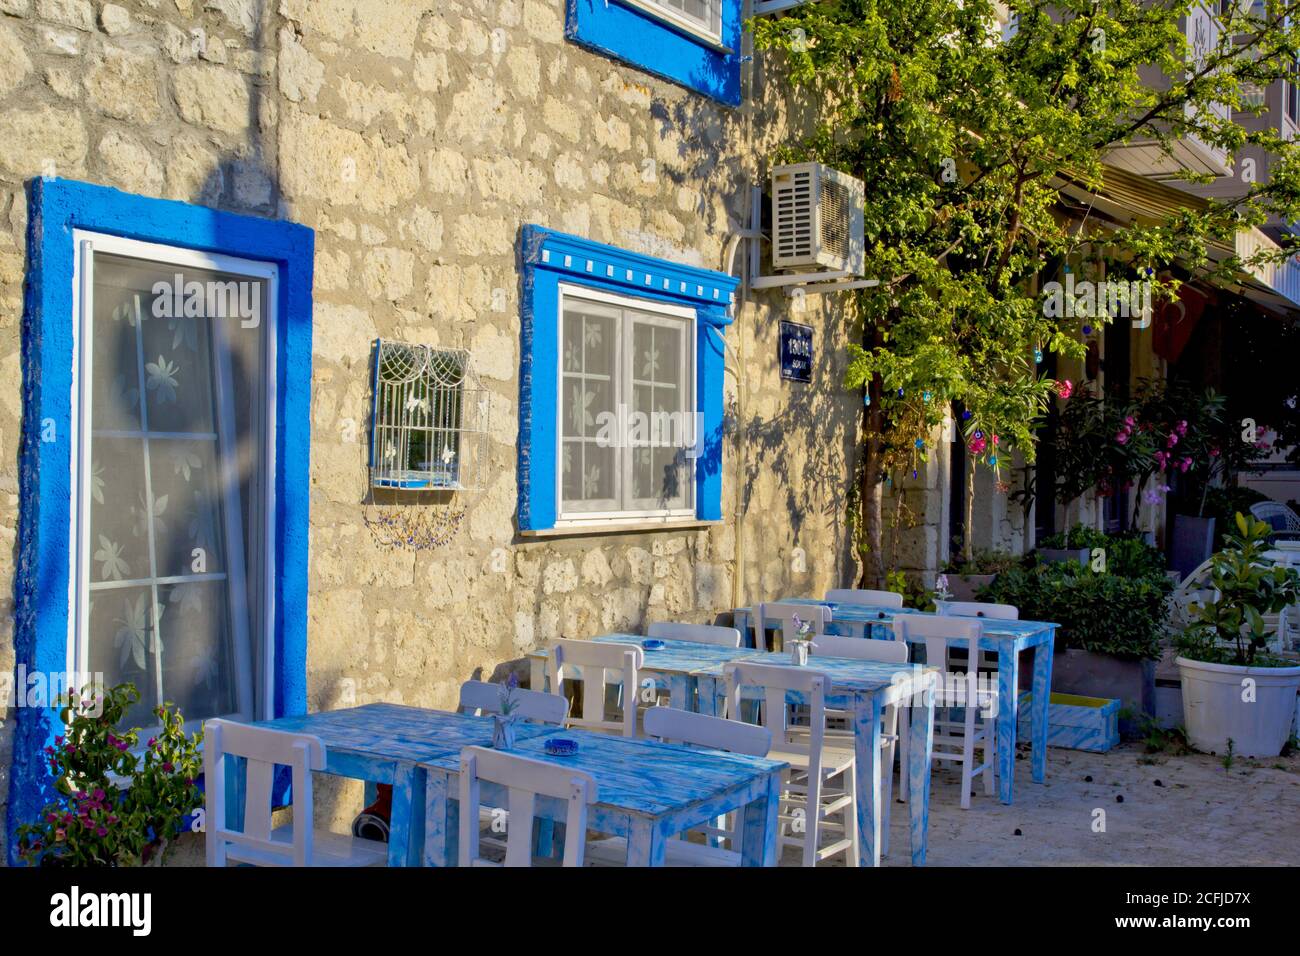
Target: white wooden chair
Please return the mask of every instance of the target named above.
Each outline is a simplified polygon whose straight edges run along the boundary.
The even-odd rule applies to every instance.
[[[1015,605],[979,602],[936,601],[937,613],[942,616],[950,616],[984,618],[992,620],[1019,620],[1020,612]],[[979,658],[979,667],[985,670],[998,670],[998,653],[991,651],[981,651]]]
[[[855,604],[891,608],[903,608],[903,595],[898,592],[884,590],[856,589],[833,589],[826,591],[825,600],[829,602]]]
[[[645,712],[644,727],[646,735],[663,742],[763,757],[768,755],[773,736],[767,727],[666,707],[654,707]],[[731,828],[726,817],[714,825],[694,830],[708,840],[729,842],[729,847],[680,839],[668,840],[665,855],[665,865],[711,867],[739,866],[741,861],[737,835]],[[588,848],[588,859],[598,865],[622,865],[626,862],[627,844],[625,838],[615,837],[593,842]]]
[[[831,589],[826,592],[825,600],[829,602],[900,609],[903,607],[903,595],[897,592],[881,590],[859,589]],[[851,636],[864,638],[869,636],[867,622],[842,621],[837,623],[841,630],[848,628]]]
[[[738,648],[741,642],[741,634],[737,629],[729,627],[710,625],[669,622],[656,622],[649,625],[647,635],[652,638],[676,640]]]
[[[206,860],[209,867],[223,867],[232,862],[259,866],[338,867],[377,866],[386,864],[387,845],[313,828],[312,772],[325,768],[325,748],[319,737],[255,727],[215,718],[205,723],[204,742]],[[227,828],[226,755],[245,758],[246,766],[243,830],[238,831]],[[276,766],[290,767],[292,775],[293,822],[272,830],[272,790]]]
[[[767,646],[766,637],[768,629],[780,629],[783,647],[799,635],[794,623],[794,618],[798,617],[803,622],[812,625],[812,635],[822,635],[832,618],[831,610],[823,605],[812,604],[808,605],[776,602],[759,604],[755,610],[754,623],[755,648],[764,650]]]
[[[598,789],[595,781],[589,774],[554,764],[496,750],[468,746],[461,751],[459,783],[460,822],[459,829],[459,866],[496,866],[501,865],[480,856],[478,814],[467,812],[467,808],[481,807],[481,783],[490,782],[508,789],[508,813],[512,823],[508,828],[504,864],[508,867],[532,866],[533,824],[536,814],[536,797],[545,796],[567,801],[563,865],[567,867],[583,866],[588,806],[597,799]]]
[[[536,690],[517,688],[510,692],[516,703],[515,714],[524,720],[546,724],[563,725],[568,711],[568,700],[563,696]],[[469,680],[461,684],[458,713],[478,716],[487,716],[500,714],[502,685],[488,682]]]
[[[904,641],[867,639],[823,634],[812,649],[813,658],[820,656],[885,662],[907,667],[909,655],[908,645]],[[883,824],[887,831],[889,824],[889,808],[893,792],[893,768],[899,741],[899,711],[896,705],[887,706],[882,716],[881,764],[884,816]],[[845,709],[828,706],[826,739],[834,746],[851,749],[854,745],[854,731],[851,723],[852,715]],[[810,666],[815,667],[815,660],[810,659]],[[905,765],[899,772],[906,774]],[[832,704],[839,703],[832,698]]]
[[[774,743],[768,757],[791,764],[783,776],[778,854],[787,845],[801,846],[803,866],[809,866],[840,853],[846,853],[846,866],[858,865],[858,838],[853,750],[835,750],[825,746],[825,699],[831,680],[811,667],[788,667],[746,662],[731,662],[725,668],[729,713],[739,714],[743,688],[761,688],[764,700],[763,723],[772,733]],[[787,693],[799,692],[809,717],[807,727],[791,727]],[[827,830],[839,830],[843,836],[822,846],[822,837]],[[798,809],[803,808],[803,834],[797,834]],[[838,778],[838,788],[829,784]]]
[[[908,642],[922,640],[926,647],[927,665],[941,668],[943,675],[936,690],[933,761],[958,763],[961,768],[961,808],[969,809],[974,776],[983,775],[986,794],[994,794],[996,758],[996,722],[994,716],[984,716],[985,709],[995,716],[996,684],[990,681],[981,693],[978,675],[978,646],[982,625],[977,619],[953,616],[907,615],[895,619],[894,626],[899,639]],[[953,673],[948,651],[953,647],[965,647],[964,671]],[[900,729],[902,765],[907,766],[907,732]],[[906,772],[901,777],[900,796],[907,799]],[[958,707],[963,712],[960,720],[953,719],[950,715]],[[978,748],[983,758],[978,764],[974,756]]]
[[[581,641],[560,639],[556,641],[551,656],[550,692],[563,696],[563,680],[568,679],[581,681],[582,717],[567,717],[565,726],[619,733],[626,737],[636,737],[637,701],[639,693],[639,674],[644,661],[643,648],[631,644]],[[616,721],[605,718],[607,680],[606,671],[618,671],[618,682],[622,688],[621,715]]]

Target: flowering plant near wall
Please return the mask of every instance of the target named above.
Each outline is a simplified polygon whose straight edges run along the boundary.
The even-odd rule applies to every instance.
[[[20,856],[28,864],[78,866],[126,866],[147,864],[158,859],[169,841],[181,832],[184,819],[204,803],[196,781],[202,769],[201,731],[186,735],[181,713],[168,703],[153,709],[160,726],[140,749],[140,727],[124,730],[119,727],[140,694],[130,682],[112,687],[99,699],[77,691],[61,698],[60,718],[66,729],[44,753],[60,797],[44,806],[39,821],[18,827]]]
[[[1058,477],[1057,491],[1068,504],[1093,487],[1104,497],[1134,489],[1132,524],[1136,525],[1141,504],[1158,504],[1175,479],[1186,480],[1210,470],[1217,454],[1224,398],[1210,390],[1200,395],[1184,385],[1154,380],[1141,380],[1131,401],[1120,401],[1114,396],[1099,396],[1089,389],[1075,388],[1063,410],[1055,442]]]

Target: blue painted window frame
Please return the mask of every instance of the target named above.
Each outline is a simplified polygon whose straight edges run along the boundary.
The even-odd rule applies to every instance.
[[[738,106],[741,101],[741,70],[742,0],[723,0],[721,15],[721,47],[681,29],[643,9],[612,0],[567,0],[566,35],[569,39],[596,52],[616,58],[730,106]]]
[[[73,374],[76,318],[73,312],[74,230],[84,230],[177,247],[275,263],[279,268],[276,340],[276,518],[273,531],[276,567],[273,688],[275,717],[306,713],[306,690],[312,298],[314,231],[300,224],[245,216],[168,200],[147,198],[84,182],[38,178],[29,183],[28,270],[22,329],[24,391],[15,637],[16,664],[30,673],[61,674],[67,670],[70,574],[70,530],[73,519]],[[60,729],[55,709],[18,707],[8,808],[8,857],[17,864],[16,826],[33,820],[55,793],[43,751]]]
[[[696,309],[696,409],[703,421],[702,449],[695,463],[695,521],[721,520],[721,496],[723,417],[724,330],[732,321],[729,311],[739,279],[727,274],[650,257],[534,225],[522,227],[520,255],[523,276],[520,395],[520,446],[518,464],[518,523],[521,531],[546,531],[557,527],[557,469],[559,306],[561,284]]]

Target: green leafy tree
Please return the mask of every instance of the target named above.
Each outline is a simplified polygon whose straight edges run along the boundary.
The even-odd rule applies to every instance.
[[[1260,8],[1233,5],[1217,16],[1218,38],[1196,50],[1188,43],[1183,18],[1200,4],[1185,0],[1145,4],[1122,0],[1011,0],[1018,29],[1002,41],[994,3],[982,0],[827,0],[754,22],[757,47],[784,52],[791,82],[821,109],[816,131],[785,151],[789,159],[818,159],[866,181],[867,274],[882,281],[857,295],[862,340],[854,344],[845,385],[864,389],[858,530],[865,584],[880,582],[883,480],[925,455],[925,440],[953,402],[961,402],[963,435],[974,458],[1000,471],[1014,450],[1032,462],[1036,427],[1052,395],[1053,382],[1038,373],[1036,358],[1046,350],[1077,359],[1086,353],[1083,330],[1109,321],[1103,309],[1082,319],[1045,306],[1037,281],[1066,263],[1106,262],[1110,278],[1150,279],[1156,296],[1171,296],[1179,281],[1169,267],[1228,275],[1271,255],[1262,251],[1251,263],[1209,255],[1245,227],[1300,218],[1300,162],[1296,147],[1271,132],[1249,132],[1219,105],[1245,110],[1253,92],[1294,71],[1300,0],[1269,0]],[[1250,142],[1278,155],[1267,182],[1251,184],[1240,197],[1177,214],[1166,221],[1119,227],[1062,197],[1066,186],[1095,191],[1105,182],[1105,157],[1115,146],[1145,140],[1166,151],[1191,135],[1234,154]]]

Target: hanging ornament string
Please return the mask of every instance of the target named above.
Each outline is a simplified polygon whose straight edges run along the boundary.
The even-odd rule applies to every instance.
[[[465,509],[442,509],[429,506],[402,505],[380,506],[372,502],[363,507],[364,521],[376,543],[385,548],[426,551],[444,547],[455,535],[463,522]]]

